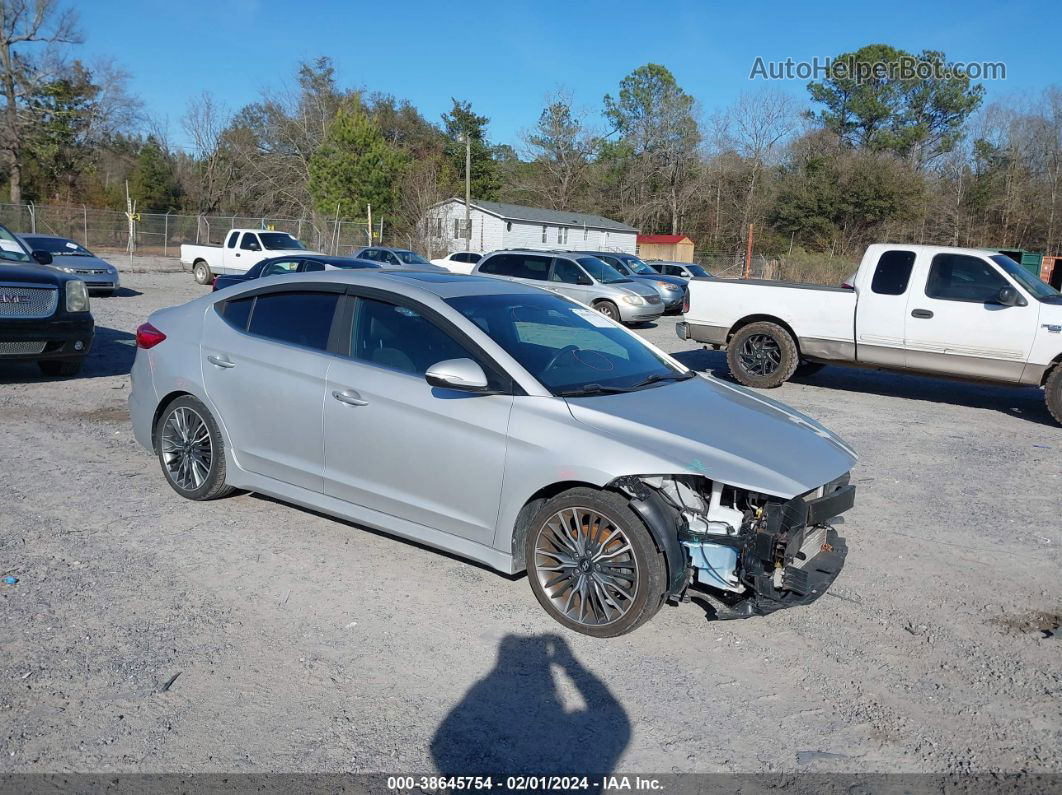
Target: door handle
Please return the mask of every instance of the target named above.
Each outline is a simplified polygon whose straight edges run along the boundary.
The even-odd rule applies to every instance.
[[[331,393],[333,398],[343,403],[354,406],[367,406],[369,401],[363,400],[358,392],[354,390],[349,389],[344,391],[336,390]]]
[[[931,319],[934,315],[932,311],[923,309],[914,309],[911,313],[911,317],[922,319]]]
[[[207,359],[212,364],[218,367],[226,369],[232,368],[236,366],[234,362],[223,356],[212,355],[208,355]]]
[[[239,252],[235,253],[235,257],[239,257],[241,256]]]

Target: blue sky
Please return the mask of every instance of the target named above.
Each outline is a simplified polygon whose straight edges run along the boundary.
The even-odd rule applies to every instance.
[[[1053,42],[1062,26],[1062,2],[883,2],[765,2],[743,5],[714,2],[600,2],[593,0],[514,2],[372,2],[328,0],[94,0],[77,3],[86,40],[79,55],[112,57],[132,74],[131,86],[153,116],[168,126],[171,145],[187,144],[179,122],[189,99],[207,90],[233,111],[273,88],[291,84],[297,63],[323,54],[333,57],[341,85],[382,91],[409,100],[434,122],[450,107],[450,96],[470,100],[476,111],[491,118],[489,133],[492,142],[518,144],[519,134],[535,123],[548,93],[562,87],[597,117],[604,93],[615,93],[620,79],[643,63],[658,62],[671,69],[684,89],[696,97],[706,115],[733,102],[744,91],[760,89],[765,83],[747,79],[756,56],[771,60],[823,58],[879,41],[914,52],[929,48],[943,50],[951,60],[1006,62],[1007,80],[986,83],[989,101],[1016,95],[1034,95],[1050,83],[1062,83],[1062,61]],[[804,101],[804,80],[773,83]]]

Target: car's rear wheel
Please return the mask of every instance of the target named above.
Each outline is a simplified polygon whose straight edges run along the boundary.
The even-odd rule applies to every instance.
[[[534,518],[525,541],[525,556],[531,588],[542,607],[557,621],[570,629],[596,637],[613,637],[632,631],[650,619],[659,609],[664,599],[666,586],[666,563],[644,524],[619,494],[582,487],[569,490],[546,502]]]
[[[70,377],[78,374],[82,368],[83,362],[83,357],[78,359],[56,360],[42,360],[38,361],[38,366],[43,375],[50,376],[55,376]]]
[[[1062,424],[1062,363],[1054,367],[1048,377],[1045,384],[1045,402],[1050,413],[1057,423]]]
[[[613,302],[606,300],[602,300],[593,304],[593,308],[597,310],[600,313],[618,322],[620,321],[620,316],[618,308]]]
[[[795,342],[790,334],[779,325],[771,322],[755,322],[743,327],[733,335],[727,346],[727,360],[731,373],[738,382],[747,386],[759,388],[776,388],[792,377],[799,363],[799,353]]]
[[[196,282],[202,285],[209,284],[212,280],[212,274],[210,269],[205,261],[200,260],[195,263],[193,267],[193,272]]]
[[[225,460],[223,440],[219,429],[208,409],[196,398],[187,395],[178,398],[169,404],[160,415],[155,428],[156,447],[163,471],[170,485],[179,495],[192,500],[210,500],[226,496],[234,490],[225,484]]]

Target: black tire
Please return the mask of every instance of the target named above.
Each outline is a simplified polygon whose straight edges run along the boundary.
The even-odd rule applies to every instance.
[[[56,360],[41,360],[37,362],[39,368],[43,375],[54,377],[58,376],[63,377],[71,377],[77,375],[81,370],[83,363],[83,357],[78,359]]]
[[[826,365],[823,363],[806,361],[802,361],[797,367],[794,373],[795,377],[809,377],[814,375],[823,369]]]
[[[208,265],[205,261],[199,260],[194,263],[193,268],[193,273],[195,280],[198,284],[205,285],[210,284],[212,280],[212,274]]]
[[[626,499],[616,493],[580,486],[564,492],[546,502],[535,515],[523,544],[529,583],[541,606],[554,619],[569,629],[598,638],[615,637],[632,631],[653,617],[661,606],[666,595],[666,565],[664,555],[656,546],[647,527],[629,507]],[[558,535],[566,526],[569,533],[564,541]],[[579,538],[588,543],[580,547]],[[555,557],[560,552],[568,557]]]
[[[174,400],[161,412],[154,430],[154,440],[160,464],[167,481],[176,492],[187,499],[201,501],[224,498],[236,490],[225,483],[225,452],[224,443],[219,427],[207,408],[196,398],[186,395]],[[189,428],[183,447],[171,439],[170,433],[181,434],[182,421]],[[200,435],[194,422],[188,422],[193,414],[207,433],[203,442],[195,441]],[[209,456],[204,463],[204,442],[209,442]],[[188,461],[187,466],[182,466],[182,460]]]
[[[1062,363],[1054,367],[1049,374],[1045,384],[1045,402],[1050,413],[1057,423],[1062,424]]]
[[[621,322],[621,319],[619,311],[615,303],[607,300],[601,300],[593,304],[593,309],[617,322]]]
[[[746,386],[758,388],[775,388],[791,378],[799,363],[799,353],[795,342],[790,334],[782,327],[772,322],[755,322],[743,327],[733,335],[727,346],[727,361],[731,373],[738,382]]]

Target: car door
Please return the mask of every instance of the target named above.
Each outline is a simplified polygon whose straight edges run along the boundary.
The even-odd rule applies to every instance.
[[[916,252],[897,248],[883,251],[875,265],[869,286],[863,286],[858,296],[855,321],[856,361],[904,368],[907,363],[906,339],[907,317],[913,271],[916,260]]]
[[[239,465],[248,471],[317,492],[322,491],[323,441],[323,408],[327,370],[334,357],[328,353],[335,312],[344,287],[337,285],[277,285],[214,304],[206,310],[201,348],[204,385],[226,434],[226,440]]]
[[[252,232],[243,232],[236,248],[228,249],[224,250],[224,263],[226,272],[237,274],[246,273],[251,267],[264,258],[261,252],[261,245],[257,235]]]
[[[505,461],[508,420],[514,397],[502,377],[457,331],[417,303],[398,296],[380,297],[376,295],[355,298],[348,356],[334,359],[328,373],[324,414],[324,479],[326,492],[332,496],[398,518],[486,544],[493,543]],[[441,360],[474,357],[504,394],[481,394],[431,387],[424,378],[425,370]]]
[[[593,282],[577,264],[569,260],[561,258],[555,258],[550,275],[548,289],[586,304],[589,299],[588,287]]]
[[[906,327],[907,367],[975,378],[1016,381],[1021,377],[1036,332],[1039,310],[1037,302],[1024,299],[1025,306],[1006,306],[997,301],[1001,288],[1010,287],[1024,298],[1025,292],[1006,277],[987,259],[972,255],[956,253],[937,253],[930,261],[924,254],[916,267],[916,274],[924,274],[924,289],[911,289],[907,306]]]

